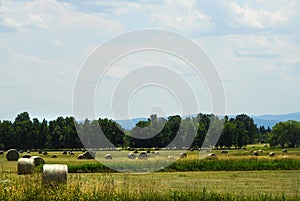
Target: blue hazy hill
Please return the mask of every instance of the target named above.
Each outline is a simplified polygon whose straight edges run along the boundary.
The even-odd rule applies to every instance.
[[[255,123],[259,128],[259,126],[263,126],[272,128],[276,123],[291,120],[300,121],[300,112],[298,113],[283,114],[277,115],[273,115],[269,114],[263,115],[250,115],[248,116],[252,117]],[[128,130],[130,130],[140,121],[147,121],[148,118],[134,118],[132,119],[120,120],[116,120],[117,124],[118,123],[124,128]],[[197,115],[193,114],[192,115],[188,115],[182,117],[184,118],[189,117],[194,117]],[[233,118],[237,115],[228,115],[231,119],[233,116]]]

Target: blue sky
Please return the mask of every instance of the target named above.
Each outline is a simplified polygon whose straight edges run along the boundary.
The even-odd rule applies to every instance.
[[[241,113],[256,114],[278,114],[296,112],[300,112],[300,0],[276,0],[271,2],[266,0],[238,1],[221,0],[211,1],[182,1],[178,0],[154,1],[73,1],[69,0],[63,1],[46,0],[42,1],[24,1],[0,0],[0,119],[12,119],[20,112],[27,111],[34,117],[52,119],[58,116],[72,115],[73,90],[82,65],[88,56],[96,47],[114,36],[133,30],[145,28],[161,28],[182,34],[190,38],[206,51],[215,64],[223,83],[226,97],[226,113],[231,114]],[[150,87],[135,94],[128,105],[132,117],[147,116],[161,106],[164,111],[156,110],[162,114],[172,114],[180,112],[179,105],[171,94],[157,88]],[[148,60],[146,55],[139,55],[119,63],[117,67],[108,72],[107,80],[97,87],[104,90],[95,93],[97,105],[96,110],[97,115],[112,117],[109,106],[111,93],[118,82],[126,72],[128,64],[138,64],[137,58]],[[197,78],[188,77],[189,71],[182,67],[180,61],[164,58],[171,67],[177,68],[183,72],[182,76],[188,80],[194,87],[199,86],[200,92],[196,96],[203,101],[198,112],[211,112],[211,106],[208,93]],[[146,101],[145,97],[154,95],[158,98],[153,102]],[[157,58],[155,54],[150,58]]]

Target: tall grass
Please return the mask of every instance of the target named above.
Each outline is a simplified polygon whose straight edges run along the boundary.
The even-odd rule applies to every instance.
[[[241,171],[264,170],[300,170],[300,160],[295,159],[291,158],[274,158],[262,157],[258,158],[254,157],[249,157],[235,158],[229,157],[231,158],[212,159],[214,160],[202,159],[181,159],[162,169],[160,171],[166,172],[167,171],[173,172],[174,171]],[[68,167],[70,173],[74,173],[107,172],[115,172],[115,170],[109,168],[100,163],[87,163],[83,164],[69,164]],[[139,164],[143,163],[147,163],[149,168],[144,171],[151,171],[151,166],[157,167],[157,161],[152,161],[135,161],[123,163],[116,163],[115,166],[116,169],[130,172],[131,171],[140,170]],[[159,163],[163,164],[162,162]]]
[[[67,186],[46,187],[41,185],[39,173],[30,177],[28,176],[21,177],[17,180],[10,181],[9,183],[0,183],[0,200],[7,201],[17,200],[22,201],[42,200],[50,201],[48,200],[65,201],[73,201],[112,200],[171,200],[208,200],[206,201],[215,200],[259,200],[298,200],[298,197],[286,197],[283,195],[274,195],[270,194],[260,195],[250,195],[222,193],[210,192],[205,188],[192,190],[183,188],[179,190],[162,190],[159,188],[149,188],[146,186],[141,185],[133,190],[130,187],[125,178],[121,188],[116,188],[112,177],[108,177],[100,182],[94,183],[88,188],[84,188],[79,177],[78,181]]]

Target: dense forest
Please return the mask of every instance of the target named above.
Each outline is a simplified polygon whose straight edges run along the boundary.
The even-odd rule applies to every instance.
[[[119,147],[146,148],[170,146],[176,148],[182,148],[187,144],[192,148],[198,148],[213,145],[220,148],[229,148],[233,147],[240,148],[248,144],[259,143],[270,143],[271,146],[294,147],[300,145],[300,122],[293,121],[281,122],[275,125],[272,129],[263,127],[257,127],[252,118],[245,114],[241,114],[229,119],[228,116],[220,118],[212,114],[204,114],[200,113],[195,117],[182,119],[179,115],[170,116],[166,119],[152,114],[147,121],[139,121],[132,130],[125,130],[113,120],[107,119],[89,120],[87,119],[81,122],[75,121],[74,117],[59,117],[55,120],[49,121],[44,120],[40,121],[36,118],[31,119],[27,111],[17,115],[13,122],[5,120],[0,122],[0,150],[13,148],[20,149],[78,149],[83,148],[82,139],[86,148],[110,148],[112,144],[102,145],[97,147],[97,143],[93,143],[98,134],[93,128],[99,125],[105,136],[114,146]],[[214,142],[209,136],[215,133],[218,133],[218,141]],[[79,130],[83,131],[80,138],[77,134]],[[187,140],[192,139],[190,143]]]

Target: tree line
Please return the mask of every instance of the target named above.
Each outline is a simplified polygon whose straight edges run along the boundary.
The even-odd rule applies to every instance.
[[[44,119],[40,121],[36,118],[31,119],[27,111],[17,115],[14,121],[0,121],[0,150],[13,148],[20,149],[63,149],[100,148],[124,147],[141,148],[163,147],[178,148],[199,148],[205,146],[212,146],[229,148],[233,147],[240,148],[248,144],[259,143],[270,143],[271,146],[294,147],[300,145],[300,122],[293,121],[281,122],[275,125],[272,130],[262,126],[258,128],[251,117],[245,114],[237,115],[234,119],[227,116],[221,118],[212,114],[204,114],[200,113],[196,116],[183,119],[178,115],[174,115],[167,118],[158,117],[154,114],[149,117],[147,121],[140,121],[130,130],[126,130],[113,120],[107,119],[89,120],[87,119],[81,122],[75,121],[74,117],[60,117],[49,122]],[[100,128],[105,135],[100,135],[97,129]],[[100,143],[105,141],[106,137],[110,143]]]

